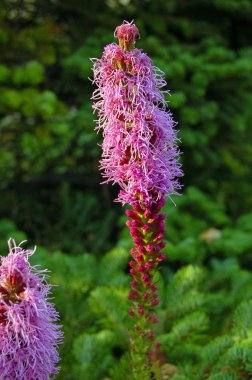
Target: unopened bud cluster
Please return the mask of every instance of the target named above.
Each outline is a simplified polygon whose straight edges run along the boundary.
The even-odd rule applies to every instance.
[[[130,253],[133,259],[129,263],[131,268],[130,272],[134,280],[130,282],[132,289],[128,298],[137,304],[137,309],[135,304],[130,310],[130,314],[133,315],[136,313],[141,314],[145,314],[146,318],[152,320],[152,314],[148,313],[153,307],[159,303],[158,299],[157,286],[153,284],[153,277],[159,263],[167,256],[159,251],[166,245],[162,240],[165,229],[164,220],[166,215],[158,213],[163,205],[164,201],[158,201],[156,204],[148,208],[146,206],[144,209],[138,204],[133,205],[133,210],[126,210],[126,214],[131,220],[126,221],[126,225],[130,228],[130,233],[133,239],[135,247],[130,250]]]

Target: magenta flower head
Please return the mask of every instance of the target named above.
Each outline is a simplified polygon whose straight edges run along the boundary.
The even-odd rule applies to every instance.
[[[101,59],[93,59],[94,65],[94,83],[99,87],[93,92],[94,108],[99,115],[97,130],[102,130],[104,138],[102,146],[102,152],[101,169],[107,182],[117,183],[122,189],[117,200],[125,203],[149,206],[167,195],[176,194],[180,186],[177,178],[183,174],[177,161],[178,151],[176,144],[176,133],[171,113],[167,110],[167,106],[162,89],[166,84],[164,77],[164,73],[153,65],[149,57],[139,49],[134,48],[135,40],[140,37],[138,29],[134,24],[124,21],[122,25],[116,28],[115,35],[119,40],[119,46],[114,43],[106,46]]]
[[[58,315],[52,303],[47,301],[50,293],[50,286],[45,283],[46,271],[39,271],[29,265],[28,257],[35,252],[32,250],[24,250],[20,246],[16,246],[14,241],[9,240],[9,254],[5,257],[1,257],[0,276],[0,378],[3,380],[44,380],[51,379],[53,374],[57,374],[59,370],[56,365],[59,360],[57,348],[62,339],[62,333],[59,329],[62,327],[53,323],[58,319]]]

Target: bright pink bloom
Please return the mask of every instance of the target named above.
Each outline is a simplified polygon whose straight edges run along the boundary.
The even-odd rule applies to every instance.
[[[52,303],[48,301],[51,286],[44,282],[46,275],[46,271],[39,271],[29,265],[28,258],[35,252],[30,250],[24,250],[20,247],[15,246],[11,248],[11,241],[9,241],[9,247],[10,251],[7,257],[1,257],[0,276],[0,378],[3,380],[47,380],[52,378],[51,375],[57,374],[59,370],[56,365],[59,360],[57,348],[62,339],[61,326],[53,324],[58,319],[58,315]]]
[[[120,46],[114,43],[106,46],[101,59],[93,59],[94,65],[94,82],[99,88],[93,92],[94,107],[99,117],[97,130],[103,130],[103,136],[101,168],[107,182],[117,183],[122,189],[117,200],[123,203],[140,203],[149,206],[166,195],[177,194],[176,190],[180,188],[180,184],[176,178],[182,175],[177,159],[179,153],[176,146],[176,134],[171,113],[167,110],[167,106],[162,89],[166,84],[164,77],[164,73],[153,65],[149,57],[139,49],[125,50],[125,41],[131,46],[139,33],[135,25],[125,22],[116,29],[115,35],[119,38]]]

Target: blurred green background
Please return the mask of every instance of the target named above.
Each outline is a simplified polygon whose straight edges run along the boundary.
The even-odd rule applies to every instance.
[[[103,46],[114,41],[113,30],[125,20],[134,20],[140,30],[141,38],[136,44],[151,56],[155,65],[163,69],[172,96],[167,98],[180,132],[183,170],[183,196],[174,198],[176,208],[169,200],[165,208],[167,215],[167,260],[162,266],[159,278],[161,304],[159,308],[160,373],[156,375],[156,379],[193,380],[252,380],[252,273],[252,210],[252,0],[91,0],[2,0],[0,14],[0,233],[1,254],[6,254],[8,237],[14,237],[18,243],[27,238],[30,245],[39,245],[34,261],[51,270],[51,281],[59,286],[54,289],[56,306],[60,312],[65,334],[65,342],[61,349],[63,367],[57,379],[74,380],[131,379],[127,361],[128,341],[124,326],[127,321],[128,253],[131,244],[121,206],[113,202],[118,190],[116,186],[100,185],[102,175],[98,172],[101,137],[95,133],[90,97],[93,89],[90,57],[101,57]]]

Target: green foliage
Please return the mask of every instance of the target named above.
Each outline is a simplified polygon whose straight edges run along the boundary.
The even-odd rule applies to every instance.
[[[204,298],[202,294],[198,289],[198,285],[202,280],[203,273],[199,268],[191,266],[187,266],[179,270],[174,277],[171,285],[169,286],[166,303],[168,311],[169,316],[177,317],[186,316],[190,312],[200,307],[204,303]],[[175,302],[179,299],[180,301],[179,303]]]
[[[124,322],[127,315],[127,299],[127,288],[113,288],[109,286],[107,287],[98,287],[91,292],[89,300],[89,304],[95,315],[99,316],[97,322],[104,327],[110,327],[111,330],[117,329],[119,333],[123,334],[125,327]]]
[[[251,326],[251,291],[252,277],[250,273],[240,269],[236,261],[231,263],[228,258],[224,263],[213,262],[213,268],[208,275],[208,283],[203,285],[205,277],[197,273],[200,269],[189,266],[180,269],[168,285],[167,293],[169,300],[162,319],[164,326],[169,332],[160,336],[159,340],[171,363],[179,363],[180,371],[193,379],[220,379],[224,378],[245,379],[252,375],[251,368],[252,333]],[[231,318],[233,307],[237,308]],[[200,286],[201,296],[197,293]],[[244,281],[244,274],[247,279]]]
[[[118,267],[117,272],[118,281],[108,278],[104,286],[97,286],[100,281],[98,264],[94,255],[88,254],[79,255],[74,257],[59,252],[49,253],[45,250],[39,248],[32,258],[33,264],[46,267],[50,270],[50,282],[56,285],[53,289],[56,305],[61,317],[65,336],[61,352],[63,358],[61,376],[65,379],[76,379],[80,377],[99,380],[103,374],[107,372],[115,361],[114,352],[118,350],[122,352],[127,346],[127,336],[125,328],[125,320],[128,308],[127,299],[127,284],[115,287],[116,283],[125,283],[124,276]],[[111,258],[111,252],[103,257],[108,263]],[[123,255],[122,249],[117,250],[118,256]],[[111,274],[116,270],[112,269]]]
[[[128,353],[127,352],[120,360],[120,361],[113,366],[110,372],[110,374],[113,379],[122,380],[132,380],[133,377],[132,368],[129,364],[131,360],[130,354]]]
[[[204,367],[204,373],[209,373],[209,379],[219,378],[221,372],[227,376],[233,376],[234,379],[247,378],[244,376],[252,375],[252,364],[251,360],[252,348],[252,343],[251,316],[252,306],[251,301],[241,303],[234,313],[233,321],[233,325],[227,337],[215,338],[212,342],[205,346],[202,352]]]
[[[161,344],[159,353],[162,358],[162,364],[155,374],[157,380],[166,378],[162,375],[167,369],[176,367],[173,378],[179,380],[227,379],[244,380],[252,377],[252,274],[240,266],[236,255],[221,259],[211,258],[208,266],[187,265],[172,273],[167,264],[163,266],[160,277],[156,279],[159,286],[161,302],[158,312],[159,321],[157,341]],[[118,245],[99,260],[92,254],[86,254],[71,256],[58,251],[50,253],[46,249],[38,248],[32,259],[32,263],[50,269],[50,282],[57,285],[53,289],[57,309],[60,313],[65,335],[64,342],[61,348],[62,363],[61,378],[76,380],[79,376],[93,380],[102,380],[106,375],[118,380],[129,379],[132,375],[128,367],[130,359],[128,355],[128,338],[126,328],[131,323],[127,313],[129,306],[127,299],[129,278],[124,272],[127,261],[127,251]],[[14,223],[8,220],[1,220],[0,225],[1,243],[3,248],[7,236],[19,237],[20,231],[16,230]]]
[[[74,371],[76,378],[80,378],[80,377],[98,380],[100,379],[102,374],[106,373],[107,368],[111,366],[114,360],[111,351],[111,347],[113,346],[114,334],[110,331],[103,330],[96,334],[85,334],[81,335],[75,340],[74,345],[74,355],[78,363],[75,367]],[[99,347],[99,350],[96,348]]]

